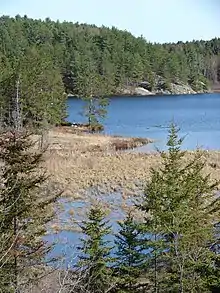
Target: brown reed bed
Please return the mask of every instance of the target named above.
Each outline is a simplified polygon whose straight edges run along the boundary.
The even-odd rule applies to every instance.
[[[49,147],[46,156],[45,166],[53,181],[59,183],[64,190],[64,196],[70,196],[74,198],[85,197],[85,191],[92,187],[98,187],[99,191],[103,193],[108,193],[118,191],[122,192],[125,196],[129,196],[137,194],[144,188],[144,184],[150,178],[150,168],[160,166],[160,157],[156,154],[147,154],[141,153],[123,152],[124,149],[133,148],[145,144],[151,140],[107,136],[103,135],[65,132],[65,134],[56,129],[50,132],[48,137]],[[212,179],[220,179],[220,152],[204,152],[203,156],[206,158],[207,162],[204,172],[211,173]],[[186,161],[192,156],[193,152],[187,152]]]

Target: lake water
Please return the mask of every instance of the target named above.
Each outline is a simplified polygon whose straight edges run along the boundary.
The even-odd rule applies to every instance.
[[[131,97],[111,97],[107,117],[104,121],[105,131],[108,134],[138,137],[148,137],[156,140],[156,142],[142,148],[142,150],[151,150],[155,149],[155,145],[161,149],[165,148],[168,128],[171,122],[176,123],[181,128],[180,135],[185,137],[183,147],[186,149],[195,149],[197,146],[205,149],[220,149],[220,94],[212,94],[167,96]],[[68,98],[68,111],[69,115],[68,120],[71,122],[85,122],[83,115],[83,108],[84,102],[75,98]]]
[[[198,146],[207,149],[220,149],[220,94],[205,94],[201,95],[160,96],[150,97],[114,97],[110,99],[107,118],[104,122],[105,132],[109,134],[138,137],[147,137],[155,139],[156,142],[140,148],[141,151],[151,151],[155,149],[155,145],[161,149],[165,149],[166,140],[169,126],[172,121],[176,123],[181,129],[180,134],[186,136],[183,146],[186,149],[194,149]],[[80,239],[85,236],[77,231],[68,231],[68,229],[57,233],[48,235],[46,238],[50,243],[56,243],[49,256],[63,256],[63,260],[62,265],[65,267],[74,265],[77,260],[77,251],[76,247],[80,244]],[[62,222],[65,226],[71,219],[71,211],[74,215],[74,218],[79,220],[85,218],[85,211],[88,207],[88,203],[79,200],[73,202],[63,199],[62,204],[63,208],[58,217],[62,228]],[[111,194],[113,195],[102,196],[102,201],[104,200],[108,205],[111,201],[111,212],[108,218],[112,227],[112,231],[116,232],[118,228],[117,220],[123,219],[124,213],[121,208],[122,199],[120,194]],[[68,98],[69,122],[87,122],[82,114],[84,104],[81,100],[74,98]],[[108,240],[113,241],[113,235],[109,235]],[[128,202],[126,205],[133,204]]]
[[[50,223],[48,230],[48,235],[44,238],[52,244],[55,244],[51,252],[47,256],[48,260],[56,257],[60,258],[57,264],[61,267],[73,267],[78,260],[79,253],[78,252],[77,247],[79,247],[81,243],[81,239],[85,239],[85,235],[82,234],[79,230],[79,226],[86,217],[86,215],[94,201],[90,197],[90,201],[86,201],[80,200],[71,201],[71,199],[61,199],[58,206],[57,211],[57,217],[54,221]],[[111,227],[111,233],[105,237],[105,240],[112,244],[110,245],[114,247],[114,234],[118,232],[119,226],[117,221],[122,220],[125,218],[126,213],[124,209],[122,209],[122,205],[131,206],[135,203],[135,199],[127,197],[129,198],[124,199],[120,193],[114,193],[110,194],[94,195],[97,202],[101,202],[109,211],[106,216],[106,220],[108,221],[108,226]],[[53,225],[55,222],[58,227],[61,227],[61,231],[58,230],[57,233],[54,233]],[[114,249],[112,249],[112,256],[114,253]]]

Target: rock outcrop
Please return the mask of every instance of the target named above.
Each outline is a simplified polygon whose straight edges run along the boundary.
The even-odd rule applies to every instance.
[[[206,89],[204,83],[203,85],[201,81],[201,88],[204,88],[203,89],[199,91],[195,91],[189,84],[185,84],[181,82],[167,84],[162,77],[158,76],[157,76],[155,80],[155,84],[152,90],[152,87],[148,81],[140,82],[139,84],[135,85],[130,85],[125,87],[118,92],[119,94],[126,95],[148,96],[151,95],[174,95],[193,94],[209,92],[211,92],[210,91]]]
[[[134,90],[136,95],[155,95],[155,93],[148,90],[142,87],[136,87]]]

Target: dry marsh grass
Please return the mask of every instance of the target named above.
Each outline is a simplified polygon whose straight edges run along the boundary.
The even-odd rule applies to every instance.
[[[98,187],[100,191],[104,193],[120,191],[127,195],[136,194],[143,188],[144,184],[150,177],[150,168],[160,166],[160,157],[156,154],[145,154],[119,151],[129,147],[133,147],[147,142],[146,140],[141,142],[137,139],[117,137],[113,137],[101,135],[79,134],[68,132],[63,133],[56,129],[49,133],[49,147],[46,156],[45,164],[48,172],[56,183],[57,181],[64,189],[64,196],[70,196],[74,198],[84,197],[87,189],[91,187]],[[211,173],[212,179],[220,179],[220,152],[205,152],[203,156],[207,158],[207,163],[204,172]],[[186,156],[186,161],[192,156],[193,152],[188,152]],[[127,143],[127,147],[120,146]],[[121,147],[114,147],[116,145]]]

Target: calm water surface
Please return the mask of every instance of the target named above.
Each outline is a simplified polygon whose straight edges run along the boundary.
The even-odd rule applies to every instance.
[[[164,150],[166,141],[169,124],[173,121],[181,128],[180,135],[186,136],[183,147],[186,149],[193,149],[199,147],[206,149],[220,149],[220,94],[202,94],[200,95],[188,95],[144,97],[114,97],[110,99],[107,118],[104,122],[105,128],[105,132],[108,134],[139,137],[147,137],[155,139],[156,143],[144,147],[144,149],[155,149],[155,145]],[[68,103],[69,121],[74,122],[85,122],[83,115],[83,101],[73,98],[69,98]]]
[[[57,210],[57,217],[54,221],[62,230],[55,233],[49,226],[48,235],[44,238],[52,244],[55,244],[51,252],[47,256],[47,260],[57,257],[60,259],[56,264],[60,266],[65,268],[74,266],[78,260],[79,253],[77,249],[81,244],[81,239],[85,239],[85,235],[81,232],[79,232],[79,223],[80,225],[84,219],[85,221],[86,214],[91,207],[92,203],[91,201],[87,201],[79,200],[71,201],[71,199],[60,199],[60,204]],[[110,227],[111,232],[109,235],[105,236],[105,240],[112,244],[110,245],[114,247],[114,235],[119,229],[118,220],[123,220],[125,217],[125,211],[121,208],[122,204],[129,206],[133,205],[135,203],[135,199],[129,198],[123,199],[121,193],[113,193],[109,194],[95,195],[96,200],[100,201],[104,206],[109,208],[109,212],[106,218]],[[112,249],[112,257],[114,254],[114,249]],[[63,230],[62,227],[67,227]],[[69,226],[72,229],[68,229]],[[53,222],[51,223],[53,227]]]
[[[156,139],[156,143],[145,146],[140,149],[143,151],[150,151],[155,150],[155,145],[161,149],[165,149],[165,145],[168,131],[169,124],[173,121],[181,128],[181,135],[186,136],[183,147],[186,149],[193,149],[198,146],[207,149],[220,149],[220,94],[203,94],[203,95],[140,97],[115,97],[110,99],[110,104],[108,108],[108,116],[104,123],[106,133],[116,135],[140,137],[147,137]],[[86,237],[77,231],[64,230],[57,233],[48,235],[46,238],[49,242],[56,243],[49,256],[63,256],[62,266],[66,267],[74,265],[77,260],[78,253],[76,248],[80,243],[80,238]],[[63,200],[63,211],[59,213],[60,226],[69,222],[71,218],[69,211],[74,211],[75,218],[79,220],[85,218],[85,209],[87,209],[87,203],[79,201],[74,202]],[[122,199],[120,193],[106,196],[106,204],[111,203],[111,212],[108,218],[112,227],[113,234],[109,236],[108,240],[113,241],[113,235],[118,229],[117,220],[124,218],[124,211],[120,208]],[[83,105],[82,101],[71,97],[68,101],[69,121],[74,122],[86,122],[82,114]]]

